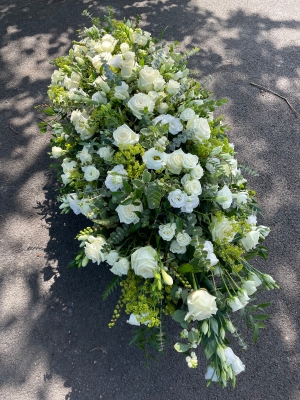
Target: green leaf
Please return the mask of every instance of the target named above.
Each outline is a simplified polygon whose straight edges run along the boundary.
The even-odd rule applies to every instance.
[[[179,272],[184,274],[189,272],[193,272],[194,270],[193,266],[190,264],[187,263],[182,265],[177,269],[178,271]]]
[[[149,209],[158,209],[160,205],[160,203],[162,196],[162,192],[158,185],[154,182],[150,182],[148,185],[148,187],[146,189],[146,193],[148,205]]]
[[[116,290],[120,282],[121,278],[120,276],[115,276],[112,280],[108,285],[104,292],[103,291],[102,298],[104,300],[106,300],[111,293]]]
[[[209,319],[210,325],[212,329],[215,333],[217,335],[218,335],[219,329],[217,320],[214,318],[212,317]]]
[[[178,232],[182,232],[182,230],[183,222],[181,218],[176,218],[176,227]]]
[[[198,340],[198,334],[193,331],[190,331],[188,334],[188,338],[189,342],[197,342]]]
[[[132,233],[136,231],[140,228],[141,224],[140,222],[139,222],[135,224],[130,228],[126,230],[128,231],[125,232],[129,233],[127,234]]]
[[[214,338],[210,338],[204,345],[204,352],[207,359],[210,359],[212,356],[216,351],[216,342]]]
[[[186,352],[190,349],[190,345],[188,344],[186,344],[178,342],[174,345],[175,350],[178,352],[182,353]]]
[[[264,308],[269,307],[272,303],[273,302],[269,302],[265,303],[262,303],[256,306],[256,308]]]
[[[126,179],[122,179],[124,189],[127,194],[130,194],[132,191],[132,189],[130,185],[127,181]]]
[[[149,183],[151,180],[151,173],[147,172],[149,171],[145,169],[143,172],[142,177],[144,183]]]
[[[260,315],[255,315],[254,318],[256,320],[260,320],[260,321],[268,319],[270,316],[271,315],[265,314],[258,314]]]
[[[187,311],[181,309],[177,309],[179,310],[176,310],[172,316],[172,317],[175,321],[181,323],[186,321],[184,319],[187,313]]]
[[[254,323],[252,327],[253,327],[253,342],[256,343],[258,338],[258,328],[257,324]]]
[[[124,206],[127,205],[132,204],[133,200],[132,198],[129,198],[125,200],[120,203],[120,204]]]

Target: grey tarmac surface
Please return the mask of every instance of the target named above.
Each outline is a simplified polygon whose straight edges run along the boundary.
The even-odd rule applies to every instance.
[[[300,183],[299,178],[300,118],[296,118],[284,100],[250,85],[250,81],[266,86],[286,97],[300,114],[300,0],[273,1],[269,0],[225,1],[212,0],[150,1],[42,0],[0,0],[0,80],[0,197],[1,250],[0,279],[0,400],[172,400],[233,400],[300,399],[299,290]],[[103,266],[90,265],[80,270],[67,270],[66,266],[77,249],[74,237],[86,223],[86,219],[71,215],[59,215],[55,178],[49,168],[48,146],[50,135],[40,135],[37,124],[41,115],[33,106],[47,102],[46,92],[53,69],[48,60],[67,53],[72,40],[77,39],[76,30],[90,23],[80,12],[87,8],[95,15],[103,15],[107,5],[113,5],[118,19],[141,14],[143,27],[156,36],[167,26],[166,41],[180,40],[182,51],[199,45],[201,52],[190,60],[190,68],[198,71],[200,80],[205,81],[217,98],[226,97],[229,101],[219,112],[225,116],[225,122],[231,125],[230,139],[236,146],[239,161],[253,166],[261,176],[249,178],[250,186],[258,192],[260,205],[265,214],[260,222],[271,227],[271,233],[267,240],[271,255],[267,263],[257,261],[256,265],[273,276],[281,286],[281,290],[258,294],[259,301],[274,301],[270,309],[271,317],[266,330],[262,331],[257,345],[251,345],[251,335],[246,335],[250,348],[244,353],[233,345],[246,365],[246,371],[238,377],[236,390],[229,387],[224,390],[213,384],[207,389],[205,379],[206,361],[199,350],[199,369],[189,370],[184,359],[173,350],[177,331],[175,322],[167,322],[166,327],[170,340],[166,355],[146,368],[144,354],[137,348],[128,344],[135,330],[122,317],[113,330],[107,329],[116,296],[104,303],[100,296],[110,279],[110,272]]]

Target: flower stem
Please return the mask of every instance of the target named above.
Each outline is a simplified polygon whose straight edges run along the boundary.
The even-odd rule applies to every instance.
[[[195,290],[199,289],[197,287],[195,276],[194,273],[191,273],[192,279],[192,285],[194,290]]]

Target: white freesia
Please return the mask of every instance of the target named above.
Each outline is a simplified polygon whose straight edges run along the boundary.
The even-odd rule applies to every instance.
[[[163,269],[162,268],[161,273],[162,277],[165,284],[168,285],[173,285],[173,280],[171,276]]]
[[[136,213],[134,212],[140,212],[140,214],[143,210],[142,202],[137,205],[132,204],[126,205],[120,205],[115,209],[118,214],[120,222],[127,224],[132,224],[130,223],[136,224],[140,219]]]
[[[232,194],[230,190],[227,185],[224,185],[222,189],[218,191],[217,196],[215,199],[216,202],[221,205],[223,209],[228,209],[230,206],[232,202]]]
[[[105,256],[103,252],[102,251],[103,246],[106,244],[106,240],[101,236],[96,237],[90,236],[89,239],[90,242],[86,242],[85,247],[85,253],[86,255],[93,263],[97,262],[98,266],[101,262],[105,261]]]
[[[128,174],[126,170],[122,164],[116,166],[110,171],[108,171],[107,176],[105,180],[105,184],[107,188],[114,192],[118,190],[123,188],[123,179],[127,179],[126,178]]]
[[[130,264],[127,258],[120,258],[119,260],[115,262],[110,270],[113,273],[118,276],[127,275],[130,265]]]
[[[161,225],[159,227],[159,234],[162,238],[164,240],[168,241],[172,240],[175,235],[176,229],[176,224],[174,223],[167,223],[169,224]]]
[[[144,112],[144,109],[147,108],[148,112],[152,114],[155,105],[154,101],[146,94],[142,93],[137,93],[139,94],[134,94],[134,96],[128,101],[127,105],[133,113],[138,119],[141,119]]]
[[[84,179],[89,182],[94,181],[98,179],[100,174],[99,170],[94,167],[94,166],[91,165],[80,168],[84,171]]]
[[[117,129],[113,131],[114,144],[119,147],[121,145],[136,144],[139,140],[139,134],[136,134],[128,125],[124,124],[123,125],[118,127]]]
[[[150,246],[145,246],[147,247],[142,247],[133,252],[131,256],[131,265],[136,275],[142,276],[144,278],[154,278],[154,273],[158,266],[157,261],[158,256],[156,250]]]
[[[188,246],[190,244],[191,240],[191,238],[187,233],[183,231],[184,232],[180,232],[176,235],[176,239],[179,245],[182,246]]]
[[[204,320],[210,317],[216,313],[218,309],[216,303],[216,297],[211,295],[204,289],[200,289],[192,292],[187,298],[188,312],[185,317],[185,320],[189,319],[191,316],[193,321],[197,320],[198,321]]]
[[[142,157],[143,161],[146,165],[147,169],[159,170],[165,166],[167,161],[167,154],[162,152],[157,151],[155,148],[150,148],[150,149],[146,151]]]
[[[177,254],[185,254],[187,249],[186,246],[183,246],[178,243],[177,240],[175,240],[171,242],[170,248],[170,252]]]

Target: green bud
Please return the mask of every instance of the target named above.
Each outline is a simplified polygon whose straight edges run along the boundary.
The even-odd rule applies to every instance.
[[[223,340],[225,337],[225,331],[223,327],[221,327],[220,331],[220,335]]]
[[[217,348],[217,354],[219,358],[220,358],[222,362],[226,363],[226,359],[224,349],[222,345],[218,345]]]
[[[208,327],[209,329],[207,321],[204,321],[202,324],[202,325],[201,329],[204,335],[206,335],[208,331]]]

